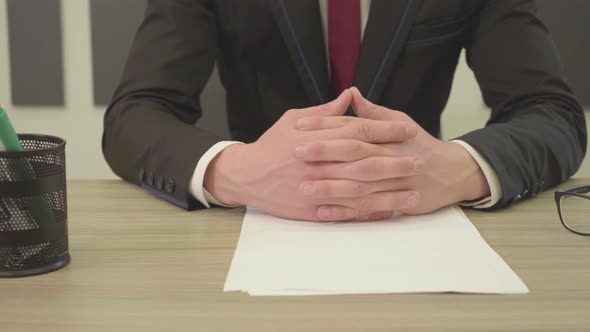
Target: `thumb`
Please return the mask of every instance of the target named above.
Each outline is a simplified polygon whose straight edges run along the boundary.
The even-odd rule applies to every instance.
[[[349,89],[346,89],[335,99],[329,102],[319,106],[318,107],[322,115],[329,116],[340,116],[344,115],[348,108],[351,104],[352,99],[352,95]]]
[[[355,87],[350,88],[352,99],[351,103],[353,110],[358,117],[367,119],[385,121],[400,121],[406,123],[406,133],[409,139],[416,136],[418,132],[417,127],[418,127],[412,119],[402,112],[392,110],[385,107],[374,104],[362,96],[361,92]]]
[[[364,98],[360,92],[355,86],[350,89],[352,96],[352,102],[351,100],[352,107],[355,113],[358,117],[363,118],[377,120],[393,120],[393,112],[374,104],[368,100]]]

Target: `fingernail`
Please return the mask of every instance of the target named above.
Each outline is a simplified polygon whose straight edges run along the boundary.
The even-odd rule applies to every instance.
[[[419,198],[417,194],[411,194],[407,199],[407,207],[410,208],[416,207],[418,204]]]
[[[413,125],[409,125],[405,127],[405,130],[407,135],[412,137],[416,135],[417,134],[417,130],[415,126]]]
[[[307,183],[302,186],[302,190],[305,195],[312,195],[315,191],[315,187],[314,185],[310,183]]]
[[[318,217],[321,219],[327,219],[330,217],[331,213],[331,209],[327,207],[320,207],[318,210]]]
[[[296,129],[303,130],[308,129],[310,126],[310,121],[307,119],[298,119],[296,123]]]
[[[301,158],[305,157],[307,150],[307,146],[303,145],[300,145],[295,148],[295,153],[296,157]]]
[[[414,159],[413,168],[415,173],[420,173],[424,170],[425,164],[424,160],[420,159],[416,159],[415,161]]]

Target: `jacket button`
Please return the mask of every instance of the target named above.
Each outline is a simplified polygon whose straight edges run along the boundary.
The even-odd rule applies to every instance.
[[[174,180],[170,178],[166,178],[165,181],[165,190],[169,193],[174,193],[175,189],[175,182]]]
[[[542,186],[543,188],[542,184],[538,183],[535,183],[533,187],[533,194],[535,195],[541,192],[542,190]]]
[[[142,183],[145,181],[145,172],[144,168],[141,168],[139,172],[139,182]]]
[[[147,172],[147,183],[148,185],[153,187],[154,183],[154,174],[151,172]]]
[[[161,191],[163,190],[164,184],[164,178],[161,176],[159,176],[156,181],[156,188]]]
[[[514,202],[518,201],[522,199],[522,196],[520,195],[515,196],[512,200],[512,202]]]

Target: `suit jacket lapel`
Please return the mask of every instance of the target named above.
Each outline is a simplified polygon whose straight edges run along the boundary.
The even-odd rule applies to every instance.
[[[367,99],[377,102],[392,71],[394,64],[402,49],[408,36],[413,20],[421,5],[422,0],[372,0],[370,12],[364,35],[359,58],[356,69],[355,84]]]
[[[329,98],[329,84],[325,46],[318,0],[273,0],[272,5],[274,15],[281,33],[307,93],[313,104],[319,104],[327,102]]]

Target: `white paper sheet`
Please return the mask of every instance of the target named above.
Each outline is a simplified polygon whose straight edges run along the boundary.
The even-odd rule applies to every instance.
[[[245,215],[239,241],[225,285],[224,291],[243,291],[253,295],[290,295],[370,294],[430,292],[493,293],[528,293],[527,287],[493,249],[487,244],[461,210],[456,207],[449,207],[427,215],[417,216],[398,216],[386,221],[372,222],[307,222],[277,218],[256,210],[249,209]]]

